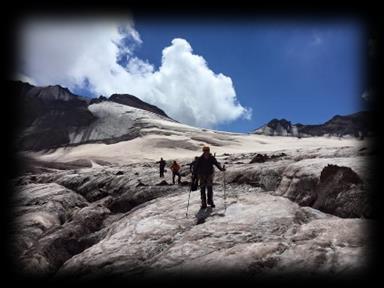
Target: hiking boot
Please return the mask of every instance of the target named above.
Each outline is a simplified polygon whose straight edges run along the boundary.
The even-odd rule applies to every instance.
[[[215,208],[215,205],[212,200],[211,201],[207,201],[207,203],[210,207]]]
[[[206,209],[208,207],[206,206],[208,205],[204,204],[200,206],[202,207],[199,209]]]

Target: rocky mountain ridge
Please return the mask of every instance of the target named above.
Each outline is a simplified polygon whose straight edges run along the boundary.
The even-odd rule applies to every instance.
[[[294,124],[285,119],[274,119],[252,132],[259,135],[278,136],[308,137],[329,136],[343,137],[345,136],[356,137],[362,139],[365,137],[373,135],[372,120],[372,116],[370,112],[366,111],[356,113],[342,116],[340,115],[336,115],[329,120],[322,124],[314,125],[305,125],[300,123]]]
[[[176,121],[167,116],[164,111],[154,106],[144,102],[134,96],[126,94],[114,94],[107,98],[102,96],[94,99],[79,96],[72,93],[69,90],[58,85],[43,87],[36,87],[27,83],[16,81],[10,81],[11,90],[12,96],[19,99],[20,107],[20,121],[18,129],[19,135],[17,141],[17,145],[20,150],[30,150],[34,151],[50,149],[76,144],[102,141],[110,143],[133,138],[138,137],[137,130],[133,131],[127,130],[126,126],[130,126],[135,121],[135,117],[131,119],[125,115],[111,113],[109,107],[118,104],[128,108],[134,108],[138,110],[140,114],[148,112],[156,118],[166,119],[172,122]],[[115,125],[119,125],[112,131],[107,132],[102,135],[98,134],[98,130],[103,130],[101,123],[109,122],[112,117]],[[116,113],[126,113],[119,110],[115,110]],[[130,109],[131,113],[136,110]]]

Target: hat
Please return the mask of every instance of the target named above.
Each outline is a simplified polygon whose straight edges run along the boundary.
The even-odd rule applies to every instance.
[[[211,149],[207,146],[205,146],[201,149],[205,152],[205,151],[209,152],[210,150]]]

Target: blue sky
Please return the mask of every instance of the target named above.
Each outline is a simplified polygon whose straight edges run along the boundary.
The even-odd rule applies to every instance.
[[[366,40],[363,27],[357,22],[350,21],[324,22],[317,23],[299,22],[270,21],[208,22],[191,21],[187,22],[141,21],[135,17],[135,27],[144,43],[134,52],[139,57],[147,60],[158,68],[161,63],[161,50],[175,38],[185,38],[191,45],[194,53],[203,57],[207,62],[210,69],[216,73],[222,73],[232,79],[238,101],[243,106],[252,108],[252,120],[240,119],[227,124],[217,125],[217,129],[231,131],[248,132],[264,124],[274,118],[285,118],[295,123],[314,124],[323,123],[336,114],[343,115],[363,110],[361,96],[365,89],[364,82],[364,61]]]
[[[17,68],[21,79],[40,86],[60,84],[77,94],[90,97],[109,96],[114,93],[126,93],[131,94],[164,110],[168,115],[181,122],[195,126],[235,132],[250,132],[274,118],[284,118],[294,123],[311,124],[321,124],[337,114],[344,115],[364,110],[362,96],[367,89],[366,82],[365,60],[368,42],[364,25],[352,19],[327,20],[319,21],[275,19],[236,18],[224,20],[210,20],[171,18],[167,20],[160,17],[153,19],[132,16],[133,20],[127,16],[123,21],[103,21],[99,18],[85,21],[80,19],[72,22],[65,19],[41,21],[37,19],[26,23],[21,33],[22,45],[19,62],[24,64]]]

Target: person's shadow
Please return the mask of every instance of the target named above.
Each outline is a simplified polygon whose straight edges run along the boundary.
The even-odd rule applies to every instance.
[[[196,216],[197,220],[197,221],[196,225],[204,223],[206,218],[211,214],[212,210],[212,209],[213,208],[209,207],[205,209],[200,209],[195,216]]]

